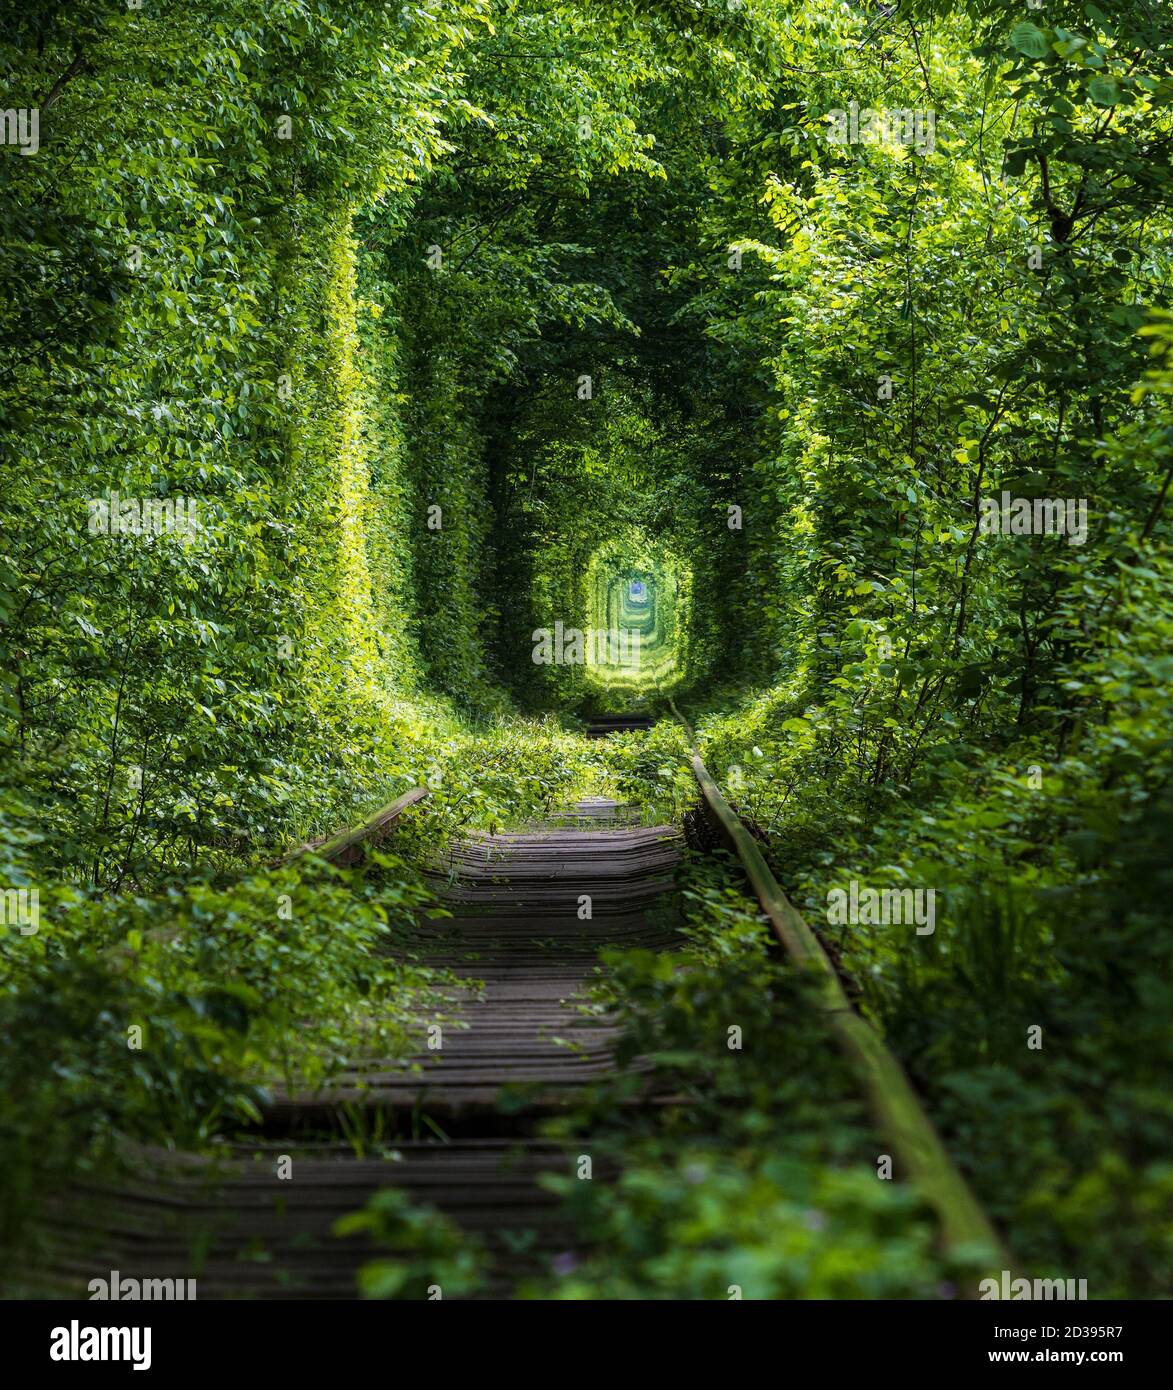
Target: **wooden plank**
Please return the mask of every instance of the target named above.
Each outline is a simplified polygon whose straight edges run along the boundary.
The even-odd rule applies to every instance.
[[[618,941],[652,948],[673,942],[675,884],[666,870],[678,856],[676,828],[612,830],[595,827],[489,841],[503,865],[468,862],[438,890],[458,916],[427,919],[394,943],[421,960],[442,960],[478,987],[443,987],[443,1049],[425,1050],[427,1014],[418,1016],[420,1052],[409,1058],[353,1058],[313,1093],[274,1087],[264,1133],[234,1148],[236,1162],[208,1161],[189,1155],[142,1154],[115,1181],[80,1183],[55,1213],[59,1252],[45,1277],[60,1291],[74,1292],[102,1269],[149,1269],[153,1277],[190,1276],[196,1248],[205,1252],[199,1276],[199,1297],[353,1297],[355,1271],[371,1253],[360,1241],[334,1241],[332,1223],[385,1185],[404,1188],[484,1237],[499,1261],[488,1291],[508,1296],[517,1277],[542,1274],[550,1256],[581,1244],[563,1208],[536,1180],[545,1172],[567,1172],[577,1152],[533,1133],[539,1119],[562,1110],[586,1086],[614,1071],[615,1021],[579,1012],[578,1002],[593,979],[600,947]],[[343,1144],[317,1149],[320,1159],[295,1157],[296,1182],[279,1182],[272,1155],[299,1152],[296,1134],[311,1126],[334,1132],[355,1120],[355,1109],[375,1110],[388,1122],[370,1151],[395,1152],[401,1161],[359,1158]],[[421,787],[352,832],[298,852],[356,849],[424,792]],[[633,1111],[681,1099],[656,1093],[652,1076],[622,1103]],[[402,1137],[425,1117],[456,1137],[440,1144]],[[522,1087],[517,1113],[500,1114],[501,1087]],[[593,897],[595,917],[578,917],[578,894]],[[260,1264],[240,1257],[257,1250],[270,1257]],[[466,895],[477,908],[458,906]]]

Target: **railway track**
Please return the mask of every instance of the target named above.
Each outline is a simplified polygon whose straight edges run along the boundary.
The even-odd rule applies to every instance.
[[[154,1278],[197,1278],[200,1298],[353,1298],[359,1268],[380,1253],[360,1240],[339,1240],[333,1226],[382,1189],[393,1187],[440,1210],[485,1244],[492,1261],[484,1295],[507,1298],[521,1278],[542,1274],[575,1241],[561,1206],[538,1182],[543,1174],[573,1172],[577,1154],[541,1137],[540,1121],[568,1106],[583,1087],[613,1070],[614,1025],[579,1008],[603,947],[669,948],[682,915],[673,878],[683,844],[677,827],[635,825],[628,809],[604,798],[589,798],[522,832],[464,837],[430,871],[445,912],[421,917],[404,949],[471,982],[450,997],[450,1020],[419,1019],[420,1047],[411,1058],[372,1058],[335,1078],[328,1093],[275,1095],[260,1131],[214,1160],[144,1149],[136,1157],[136,1177],[75,1188],[50,1213],[54,1253],[45,1273],[45,1292],[83,1297],[88,1280],[113,1269]],[[999,1240],[946,1152],[898,1063],[850,1004],[822,946],[774,880],[755,842],[695,753],[692,760],[710,840],[734,851],[785,952],[816,980],[828,1029],[841,1044],[903,1173],[937,1212],[943,1246],[960,1248],[975,1242],[999,1251]],[[427,792],[417,787],[359,828],[300,849],[351,862]],[[660,1100],[651,1071],[638,1104]]]
[[[621,714],[619,715],[593,715],[588,718],[586,733],[589,738],[603,738],[618,733],[649,730],[655,722],[651,716],[638,714]]]
[[[87,1280],[115,1269],[136,1277],[197,1278],[199,1298],[353,1298],[359,1267],[379,1253],[363,1242],[335,1238],[332,1227],[381,1189],[393,1186],[434,1206],[484,1241],[493,1263],[485,1294],[503,1296],[572,1242],[557,1201],[537,1184],[541,1173],[571,1170],[577,1155],[536,1137],[536,1123],[572,1100],[576,1089],[611,1070],[614,1028],[577,1009],[603,946],[660,948],[671,943],[678,909],[672,876],[680,853],[677,828],[632,826],[615,802],[594,798],[577,804],[553,824],[521,833],[473,836],[458,843],[434,870],[435,886],[450,917],[422,917],[410,944],[422,960],[479,982],[452,997],[453,1026],[420,1019],[420,1050],[409,1059],[374,1059],[336,1079],[328,1094],[277,1095],[266,1113],[263,1138],[235,1145],[217,1162],[147,1149],[137,1155],[141,1178],[78,1188],[57,1204],[51,1224],[55,1248],[46,1284],[54,1293],[84,1296]],[[363,1154],[337,1136],[340,1125],[358,1126]],[[349,834],[326,844],[348,855],[362,839]],[[507,1090],[516,1094],[506,1114],[498,1104]]]

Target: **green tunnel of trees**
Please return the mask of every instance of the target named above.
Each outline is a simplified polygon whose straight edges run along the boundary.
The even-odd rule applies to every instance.
[[[38,1182],[38,1131],[74,1157],[125,1131],[150,1133],[163,1090],[176,1142],[199,1142],[235,1106],[308,1008],[343,1022],[306,1030],[298,1064],[308,1066],[364,1008],[353,988],[376,916],[406,914],[423,893],[405,858],[393,907],[322,882],[310,907],[338,925],[324,951],[282,941],[296,988],[269,989],[274,855],[424,782],[434,790],[428,834],[522,819],[598,787],[676,818],[694,791],[669,698],[692,718],[706,762],[757,826],[779,879],[820,927],[829,888],[852,881],[940,884],[950,926],[915,950],[862,928],[828,929],[865,1009],[904,1059],[994,1213],[1041,1268],[1074,1267],[1105,1295],[1155,1292],[1166,1278],[1173,1185],[1168,1159],[1169,923],[1171,597],[1173,17],[1158,3],[995,0],[420,0],[402,5],[331,0],[146,0],[144,6],[43,0],[5,18],[0,166],[0,742],[0,886],[40,890],[41,930],[4,927],[1,1069],[22,1103],[5,1132],[6,1209],[16,1214]],[[640,663],[536,660],[538,632],[639,630]],[[1063,533],[991,532],[984,500],[1072,503]],[[157,1018],[157,1049],[126,1070],[100,1052],[105,1016]],[[608,750],[580,738],[584,714],[632,709],[660,720]],[[188,924],[194,944],[156,969],[149,936],[161,917]],[[392,1032],[422,980],[405,969],[384,979]],[[867,123],[871,110],[906,112],[908,129]],[[837,142],[834,112],[865,116]],[[1026,1051],[1027,1025],[1043,1026],[1046,1049]],[[142,969],[110,964],[128,941]],[[60,1090],[94,1101],[80,1120]]]

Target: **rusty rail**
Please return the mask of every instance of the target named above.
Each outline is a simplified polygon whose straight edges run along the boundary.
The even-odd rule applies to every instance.
[[[302,856],[311,853],[345,866],[354,863],[360,858],[362,844],[378,838],[393,825],[402,812],[428,794],[428,787],[415,787],[379,810],[357,827],[297,846],[272,863],[272,867],[282,867],[295,861]],[[154,941],[165,942],[177,938],[179,929],[174,926],[162,926],[149,929],[143,935]],[[109,954],[116,959],[126,954],[127,946],[121,942],[109,948]]]
[[[855,1074],[863,1085],[874,1118],[902,1169],[938,1216],[944,1248],[951,1253],[983,1245],[1009,1269],[1014,1268],[1003,1243],[948,1152],[901,1065],[871,1025],[852,1007],[832,962],[813,931],[787,897],[768,866],[756,841],[726,800],[699,755],[690,727],[673,705],[694,746],[690,761],[705,804],[725,840],[740,860],[758,900],[783,948],[797,967],[809,973],[816,986],[820,1008]]]
[[[313,854],[336,863],[346,865],[354,863],[359,858],[362,844],[380,838],[394,823],[405,810],[428,795],[428,787],[416,786],[376,812],[358,826],[299,846],[287,853],[280,862],[286,864],[306,854]]]

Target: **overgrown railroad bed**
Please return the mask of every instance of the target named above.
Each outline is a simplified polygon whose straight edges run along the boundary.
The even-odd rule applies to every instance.
[[[594,796],[555,816],[551,828],[465,837],[431,870],[444,911],[426,913],[398,947],[470,983],[449,996],[444,1020],[418,1019],[422,1047],[407,1057],[367,1061],[333,1075],[325,1092],[276,1094],[265,1109],[256,1139],[243,1136],[206,1159],[143,1146],[126,1177],[80,1184],[52,1203],[47,1227],[53,1258],[31,1283],[32,1291],[81,1294],[99,1269],[150,1270],[153,1278],[197,1281],[201,1298],[336,1298],[365,1293],[433,1298],[447,1296],[510,1297],[519,1290],[547,1290],[592,1257],[592,1239],[567,1196],[576,1182],[609,1187],[624,1179],[623,1144],[616,1141],[614,1115],[663,1116],[689,1111],[688,1090],[704,1083],[685,1069],[629,1054],[619,1066],[615,1048],[628,1042],[609,1011],[587,1003],[607,983],[599,959],[636,960],[678,948],[685,920],[678,887],[682,840],[674,826],[636,827],[616,802]],[[892,1138],[922,1193],[935,1203],[944,1248],[984,1238],[976,1207],[940,1152],[925,1152],[915,1109],[899,1111]],[[388,833],[422,794],[410,793],[359,828],[321,841],[316,852],[349,863]],[[617,1084],[618,1109],[597,1137],[582,1131],[583,1118]],[[697,759],[698,776],[719,833],[734,823]],[[776,925],[795,916],[774,884],[762,898]],[[739,1026],[724,1040],[734,1052],[744,1047]],[[992,1259],[998,1244],[991,1231],[985,1243]],[[779,1016],[770,1029],[799,1026]],[[919,1220],[915,1201],[905,1219]]]

